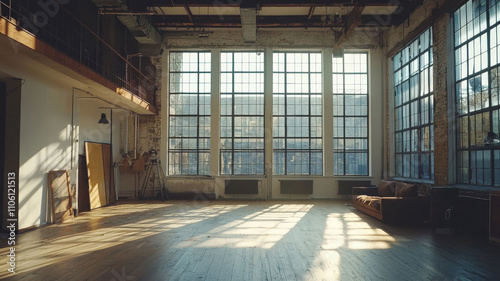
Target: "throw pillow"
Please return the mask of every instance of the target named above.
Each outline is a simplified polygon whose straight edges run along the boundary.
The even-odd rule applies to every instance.
[[[395,184],[397,184],[393,181],[389,181],[381,180],[379,184],[378,185],[378,196],[383,197],[393,197],[395,194]]]
[[[395,196],[398,197],[409,197],[418,196],[418,186],[413,184],[410,184],[404,183],[401,185],[396,185]]]
[[[395,191],[395,196],[400,196],[402,195],[398,195],[400,194],[402,189],[405,187],[406,183],[404,182],[398,182],[400,181],[396,182]]]

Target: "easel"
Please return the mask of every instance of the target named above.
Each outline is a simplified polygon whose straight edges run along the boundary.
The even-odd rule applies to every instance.
[[[157,151],[154,149],[150,149],[149,153],[151,157],[148,163],[148,167],[141,191],[138,198],[143,199],[145,195],[149,190],[153,190],[153,195],[154,197],[157,193],[162,201],[167,199],[167,192],[164,175],[161,166],[161,162],[157,156]],[[153,184],[148,188],[148,183],[152,176]]]

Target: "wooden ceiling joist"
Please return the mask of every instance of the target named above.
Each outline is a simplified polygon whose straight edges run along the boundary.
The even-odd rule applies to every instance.
[[[342,33],[340,37],[335,44],[337,45],[335,46],[341,46],[343,42],[345,42],[359,25],[362,23],[362,13],[365,7],[365,5],[364,1],[360,1],[357,6],[354,7],[347,17],[347,20],[343,28]]]
[[[315,9],[315,6],[311,6],[308,14],[307,20],[309,21],[312,17],[314,13]]]
[[[155,27],[164,29],[173,28],[196,28],[203,27],[226,28],[240,28],[244,26],[241,22],[241,9],[256,8],[259,12],[256,18],[256,28],[289,27],[310,28],[326,28],[343,29],[337,35],[340,45],[358,27],[373,26],[370,22],[379,22],[381,15],[390,17],[391,21],[387,25],[396,25],[408,18],[410,12],[420,5],[422,0],[344,0],[322,1],[314,0],[306,1],[262,0],[242,0],[238,1],[230,0],[196,0],[192,1],[182,0],[143,0],[147,2],[148,9],[160,10],[163,15],[156,15],[152,16]],[[193,7],[214,7],[213,11],[217,11],[217,8],[231,7],[231,10],[222,16],[214,12],[205,14],[193,14]],[[330,7],[335,7],[333,16],[327,13]],[[378,7],[390,7],[390,9],[376,8]],[[351,11],[346,15],[346,9]],[[302,9],[292,9],[298,7]],[[461,2],[466,0],[457,0]]]
[[[194,23],[193,16],[191,11],[188,5],[186,4],[185,3],[184,7],[188,16],[189,20],[193,23]]]
[[[215,1],[211,0],[177,0],[173,1],[169,0],[149,0],[146,4],[150,7],[181,7],[188,4],[191,7],[211,7],[215,6],[222,7],[248,7],[249,5],[253,6],[270,7],[300,7],[323,6],[356,6],[355,1],[347,0],[324,1],[318,0],[304,0],[300,1],[278,0],[242,0],[238,1],[232,0],[219,0]],[[399,1],[389,0],[367,0],[366,5],[373,6],[398,6],[402,2],[410,2],[415,0],[403,0]]]

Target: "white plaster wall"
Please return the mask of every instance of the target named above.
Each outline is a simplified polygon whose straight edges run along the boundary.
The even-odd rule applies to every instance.
[[[84,142],[89,141],[110,144],[110,124],[98,124],[102,113],[106,113],[106,118],[110,121],[110,109],[101,109],[98,107],[110,107],[103,102],[97,99],[79,99],[79,114],[78,118],[79,130],[78,140],[79,152],[80,156],[84,154]],[[119,131],[112,137],[119,139],[120,136]],[[115,133],[115,129],[113,133]]]
[[[44,76],[29,68],[24,68],[19,58],[13,57],[12,59],[2,58],[0,70],[7,75],[25,80],[21,90],[20,150],[19,155],[20,164],[19,171],[19,204],[18,208],[19,216],[19,229],[44,224],[51,221],[50,211],[50,191],[47,180],[47,172],[55,170],[70,170],[71,152],[71,145],[72,87],[66,83],[57,83],[50,75]]]
[[[116,126],[120,126],[121,136],[120,150],[120,154],[131,150],[134,146],[134,142],[135,126],[134,122],[135,116],[129,116],[128,133],[127,130],[127,115],[125,112],[122,119],[121,117],[118,124],[115,122]],[[121,197],[127,197],[132,198],[136,197],[136,179],[137,175],[135,173],[119,172],[119,191],[118,195]],[[129,156],[133,159],[133,154]],[[120,161],[123,159],[120,155]],[[120,168],[125,168],[125,166],[121,166]],[[128,140],[128,149],[127,146],[127,138]],[[120,171],[119,167],[117,171]]]
[[[71,184],[76,184],[77,164],[79,159],[75,160],[73,170],[71,164],[73,100],[73,87],[82,88],[89,88],[85,84],[69,77],[36,61],[23,54],[23,50],[12,48],[9,44],[2,41],[0,45],[0,71],[3,77],[21,78],[25,81],[21,89],[20,149],[19,153],[20,163],[18,179],[19,177],[19,230],[51,222],[50,191],[47,178],[47,173],[54,170],[71,170]],[[82,140],[99,141],[109,143],[109,132],[100,130],[97,123],[100,116],[100,111],[95,103],[85,101],[79,108],[80,113],[75,123],[82,122]],[[114,129],[117,137],[114,141],[114,155],[119,157],[119,130]],[[79,147],[83,147],[83,141],[76,146],[73,155],[83,154]],[[117,111],[117,115],[123,114]]]
[[[34,225],[43,224],[50,221],[50,208],[48,207],[50,190],[47,181],[47,175],[48,171],[69,169],[71,158],[71,95],[72,89],[70,88],[44,81],[35,76],[24,76],[27,82],[23,85],[21,102],[20,153],[19,198],[19,228],[25,228]]]
[[[384,130],[385,126],[384,122],[385,118],[384,117],[386,105],[384,98],[384,94],[386,85],[384,85],[384,73],[385,69],[384,65],[385,58],[383,54],[384,50],[382,48],[370,49],[369,70],[369,122],[370,126],[369,131],[369,148],[370,174],[372,177],[372,184],[378,184],[383,176],[384,160],[383,155],[384,149]]]

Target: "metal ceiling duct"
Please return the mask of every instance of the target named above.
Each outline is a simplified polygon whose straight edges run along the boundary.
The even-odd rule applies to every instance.
[[[145,15],[129,15],[126,14],[122,15],[117,15],[117,17],[130,31],[134,36],[139,43],[144,44],[160,44],[161,37],[158,31],[153,27],[149,18]],[[128,9],[124,0],[92,0],[100,8],[112,8],[115,10],[120,10],[127,13]]]
[[[256,33],[257,29],[256,24],[257,9],[255,7],[251,8],[240,8],[240,16],[242,25],[243,35],[245,43],[255,43],[256,41]]]

